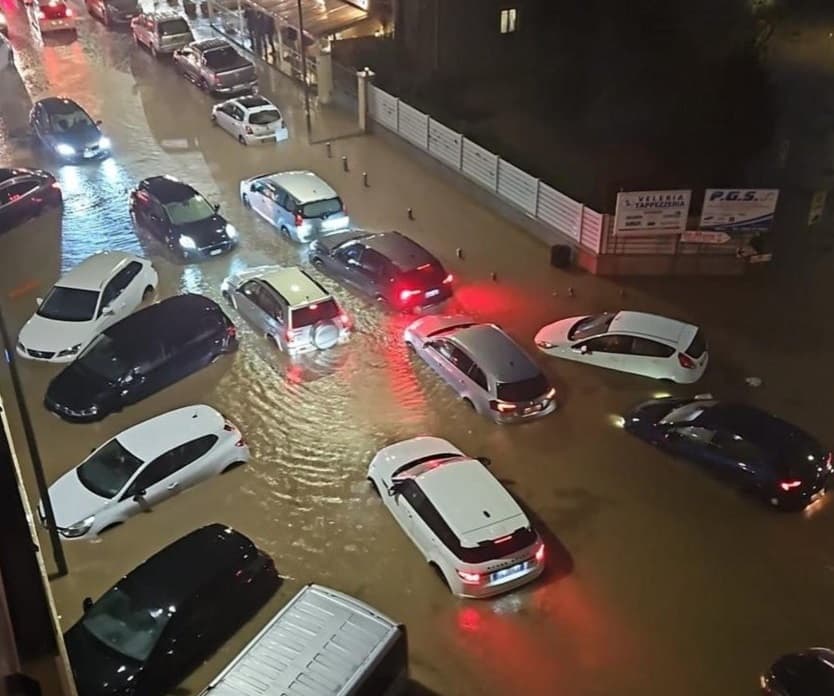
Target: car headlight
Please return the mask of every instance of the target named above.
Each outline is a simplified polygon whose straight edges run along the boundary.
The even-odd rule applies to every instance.
[[[226,234],[228,238],[233,240],[237,239],[239,235],[235,227],[231,224],[227,224],[225,230]]]
[[[196,243],[193,238],[185,235],[180,235],[179,239],[179,243],[182,248],[191,250],[196,249]]]
[[[78,411],[79,415],[86,416],[97,415],[99,411],[98,405],[93,405],[85,409],[81,409]]]
[[[58,352],[58,357],[62,357],[72,355],[78,353],[82,345],[81,343],[75,345],[70,348],[62,350]]]
[[[109,138],[105,137],[101,137],[99,141],[99,148],[109,150],[111,146],[111,142]]]
[[[69,538],[75,538],[83,536],[90,530],[93,525],[95,520],[95,516],[90,516],[81,521],[60,530],[62,535]]]
[[[60,143],[56,145],[55,149],[58,154],[67,157],[74,156],[76,153],[75,149],[71,146],[64,143]]]

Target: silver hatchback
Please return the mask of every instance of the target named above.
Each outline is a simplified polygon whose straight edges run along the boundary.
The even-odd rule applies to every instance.
[[[404,334],[404,342],[451,386],[475,411],[499,423],[510,423],[533,419],[552,413],[556,408],[555,392],[542,372],[524,350],[496,325],[478,323],[468,316],[427,316],[417,320],[408,326]]]

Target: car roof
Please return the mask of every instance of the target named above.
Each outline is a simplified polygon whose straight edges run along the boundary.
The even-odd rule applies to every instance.
[[[137,344],[136,336],[152,337],[161,325],[172,331],[187,332],[197,325],[203,312],[222,313],[222,309],[212,300],[199,294],[184,294],[167,298],[129,315],[102,332],[118,344],[137,350],[144,346]]]
[[[428,263],[435,264],[439,263],[436,258],[417,242],[396,231],[391,231],[373,234],[361,239],[362,243],[367,247],[375,250],[390,260],[403,271],[408,271]]]
[[[209,38],[195,41],[190,45],[202,51],[205,51],[232,46],[227,40],[218,38]]]
[[[43,170],[20,168],[14,168],[2,167],[0,170],[0,184],[18,177],[33,177],[42,178],[48,175]]]
[[[263,178],[284,188],[296,199],[302,204],[315,201],[339,197],[336,191],[326,182],[313,172],[304,170],[278,172],[267,175]]]
[[[260,278],[286,299],[290,306],[305,305],[312,302],[319,302],[330,298],[330,294],[304,271],[298,267],[277,267],[264,273]]]
[[[215,433],[223,427],[224,419],[220,413],[208,405],[192,405],[167,412],[137,424],[118,434],[115,439],[127,450],[143,461],[148,461],[178,446],[205,435]]]
[[[46,97],[36,102],[36,105],[41,105],[50,113],[67,113],[70,111],[80,110],[86,112],[79,104],[70,98],[53,96]]]
[[[216,523],[202,527],[182,537],[160,550],[122,578],[116,586],[124,586],[136,605],[148,608],[178,607],[197,593],[202,587],[211,582],[220,574],[237,566],[242,566],[246,556],[256,554],[257,550],[252,541],[242,534],[222,524]]]
[[[698,329],[694,325],[657,315],[632,311],[621,311],[616,314],[607,330],[611,333],[625,333],[639,335],[666,342],[676,347],[688,337],[690,341]]]
[[[455,458],[422,473],[415,479],[423,492],[429,499],[458,538],[463,538],[477,530],[517,516],[525,517],[522,509],[506,489],[481,462],[470,458]]]
[[[61,277],[56,284],[57,286],[87,290],[100,290],[108,279],[118,270],[133,261],[144,261],[140,257],[120,251],[102,251],[90,256]]]
[[[193,196],[198,192],[191,186],[173,177],[166,175],[161,175],[144,179],[139,186],[147,190],[163,204],[185,200]]]
[[[498,327],[492,324],[478,324],[449,332],[447,337],[469,354],[486,374],[501,383],[515,382],[535,377],[541,374],[541,370],[523,350],[505,333]]]
[[[247,109],[271,108],[275,108],[271,102],[263,97],[256,95],[247,96],[239,97],[233,100],[242,106]]]

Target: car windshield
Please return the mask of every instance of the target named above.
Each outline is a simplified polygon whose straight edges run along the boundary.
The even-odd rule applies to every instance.
[[[325,321],[333,319],[339,316],[340,310],[336,302],[331,298],[315,304],[311,304],[303,307],[293,309],[291,323],[292,328],[300,328],[314,325],[320,321]]]
[[[188,25],[184,19],[176,19],[160,23],[159,28],[160,35],[167,36],[182,34],[188,34],[190,30]]]
[[[569,331],[568,336],[568,340],[581,340],[607,332],[615,315],[612,313],[602,313],[602,314],[591,316],[581,320],[574,324]]]
[[[497,386],[497,396],[499,400],[514,403],[529,401],[533,400],[542,396],[550,389],[549,383],[542,373],[534,377],[516,382],[500,383]]]
[[[341,212],[343,208],[341,198],[332,198],[313,202],[305,204],[301,209],[301,213],[304,218],[311,218],[324,217]]]
[[[239,58],[238,53],[230,46],[210,50],[204,53],[205,63],[212,68],[217,68],[229,66],[238,62]]]
[[[169,203],[164,205],[165,210],[172,225],[177,226],[197,222],[213,216],[215,212],[214,208],[200,195],[195,195],[186,200]]]
[[[95,125],[89,116],[82,110],[76,106],[65,105],[65,108],[58,110],[53,110],[50,115],[50,120],[55,132],[60,133],[73,133],[90,129],[95,127]]]
[[[145,662],[152,652],[170,618],[170,613],[162,608],[150,608],[135,601],[122,587],[118,586],[110,590],[94,604],[82,619],[82,626],[99,641],[111,649],[128,658],[141,663]]]
[[[122,358],[118,355],[115,344],[112,339],[105,334],[100,334],[79,356],[76,361],[87,370],[110,381],[115,381],[127,373],[127,368]]]
[[[705,410],[715,405],[718,402],[712,401],[693,401],[677,407],[673,409],[660,420],[660,424],[692,423],[703,414]]]
[[[99,291],[77,289],[55,286],[46,297],[37,310],[38,315],[47,319],[62,321],[81,322],[93,319],[98,301]]]
[[[125,448],[114,438],[90,456],[77,470],[78,478],[85,487],[97,495],[107,498],[114,498],[127,483],[143,462]]]
[[[268,125],[280,120],[281,116],[280,111],[273,109],[256,112],[250,115],[249,122],[254,125]]]

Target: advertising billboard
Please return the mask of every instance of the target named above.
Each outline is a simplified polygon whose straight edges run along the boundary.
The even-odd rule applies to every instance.
[[[686,230],[691,197],[691,190],[668,190],[664,191],[619,192],[617,198],[614,226],[614,234],[620,236],[680,235]]]

